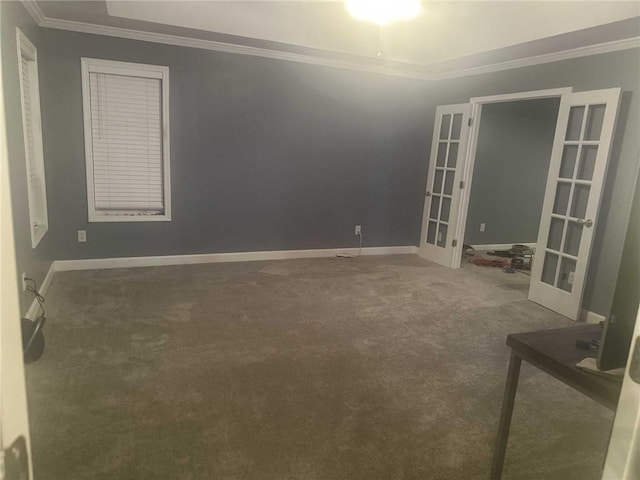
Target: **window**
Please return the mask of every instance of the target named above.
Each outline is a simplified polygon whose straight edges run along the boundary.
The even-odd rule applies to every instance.
[[[82,73],[88,212],[89,222],[170,221],[169,130],[168,94],[169,88],[168,67],[82,58]]]
[[[32,247],[35,248],[48,230],[48,219],[47,208],[42,135],[37,60],[37,52],[35,47],[20,30],[16,29],[19,63],[18,68],[20,83],[24,143],[27,179],[27,186]]]

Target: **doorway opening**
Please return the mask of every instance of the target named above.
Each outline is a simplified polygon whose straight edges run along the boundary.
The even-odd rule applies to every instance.
[[[489,103],[483,106],[476,143],[463,242],[465,256],[471,264],[504,267],[507,273],[529,276],[539,229],[561,97],[550,97]]]
[[[534,105],[539,101],[559,102],[564,97],[572,93],[573,87],[563,87],[559,88],[471,98],[470,101],[472,122],[468,132],[468,146],[464,162],[463,181],[466,188],[461,191],[460,213],[457,236],[463,240],[466,236],[466,229],[470,202],[471,190],[473,189],[475,166],[478,150],[478,143],[480,139],[480,131],[483,124],[483,117],[486,110],[489,114],[489,122],[496,116],[511,117],[512,120],[516,118],[516,114],[527,115],[528,105]],[[452,268],[459,268],[462,257],[464,242],[460,242],[454,252]],[[509,126],[509,131],[531,142],[531,136],[513,126]],[[551,128],[553,129],[552,146],[557,135],[558,123],[558,109],[556,111]],[[489,144],[492,140],[515,143],[505,136],[502,140],[490,130],[487,135]],[[546,161],[547,167],[547,177],[549,172],[551,151]],[[513,110],[510,116],[508,110],[510,105]],[[518,155],[524,150],[520,145]],[[530,243],[535,243],[538,238],[534,238]],[[551,108],[546,104],[542,103],[546,108]],[[538,224],[539,226],[540,215],[538,215]],[[530,121],[534,126],[536,121]],[[511,150],[511,146],[504,149]],[[491,111],[496,107],[496,111]]]

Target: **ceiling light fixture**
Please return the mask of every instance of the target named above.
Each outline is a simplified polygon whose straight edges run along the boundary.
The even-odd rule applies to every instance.
[[[384,25],[394,21],[403,20],[408,20],[416,17],[421,12],[421,0],[345,0],[346,7],[349,13],[355,18],[359,20]]]

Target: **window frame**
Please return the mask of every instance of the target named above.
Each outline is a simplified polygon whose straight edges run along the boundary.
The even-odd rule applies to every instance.
[[[23,135],[29,209],[29,226],[32,248],[36,248],[48,230],[49,225],[44,162],[44,158],[40,101],[37,50],[33,44],[20,29],[16,27],[16,35],[19,85],[22,120],[22,131]],[[22,66],[22,56],[26,56],[29,62],[33,62],[34,67],[26,73],[30,84],[31,120],[34,161],[37,172],[31,172],[28,154],[29,150],[28,146],[26,116],[24,97],[24,72]],[[42,217],[40,223],[35,219],[37,215],[35,201],[35,197],[30,180],[33,174],[41,178],[41,190],[42,205],[40,205]]]
[[[81,61],[85,155],[87,191],[88,222],[130,222],[171,221],[171,202],[169,112],[169,67],[82,57]],[[151,214],[147,211],[141,210],[112,210],[108,211],[96,210],[95,205],[93,146],[91,123],[91,112],[90,73],[101,73],[161,79],[162,143],[163,189],[164,214]]]

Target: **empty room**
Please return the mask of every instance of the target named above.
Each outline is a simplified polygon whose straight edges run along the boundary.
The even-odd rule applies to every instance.
[[[343,480],[423,479],[630,480],[640,476],[640,325],[637,321],[640,287],[640,3],[608,1],[541,2],[380,0],[278,1],[23,1],[0,1],[1,54],[0,125],[2,253],[0,401],[3,479],[69,480],[108,479]]]

